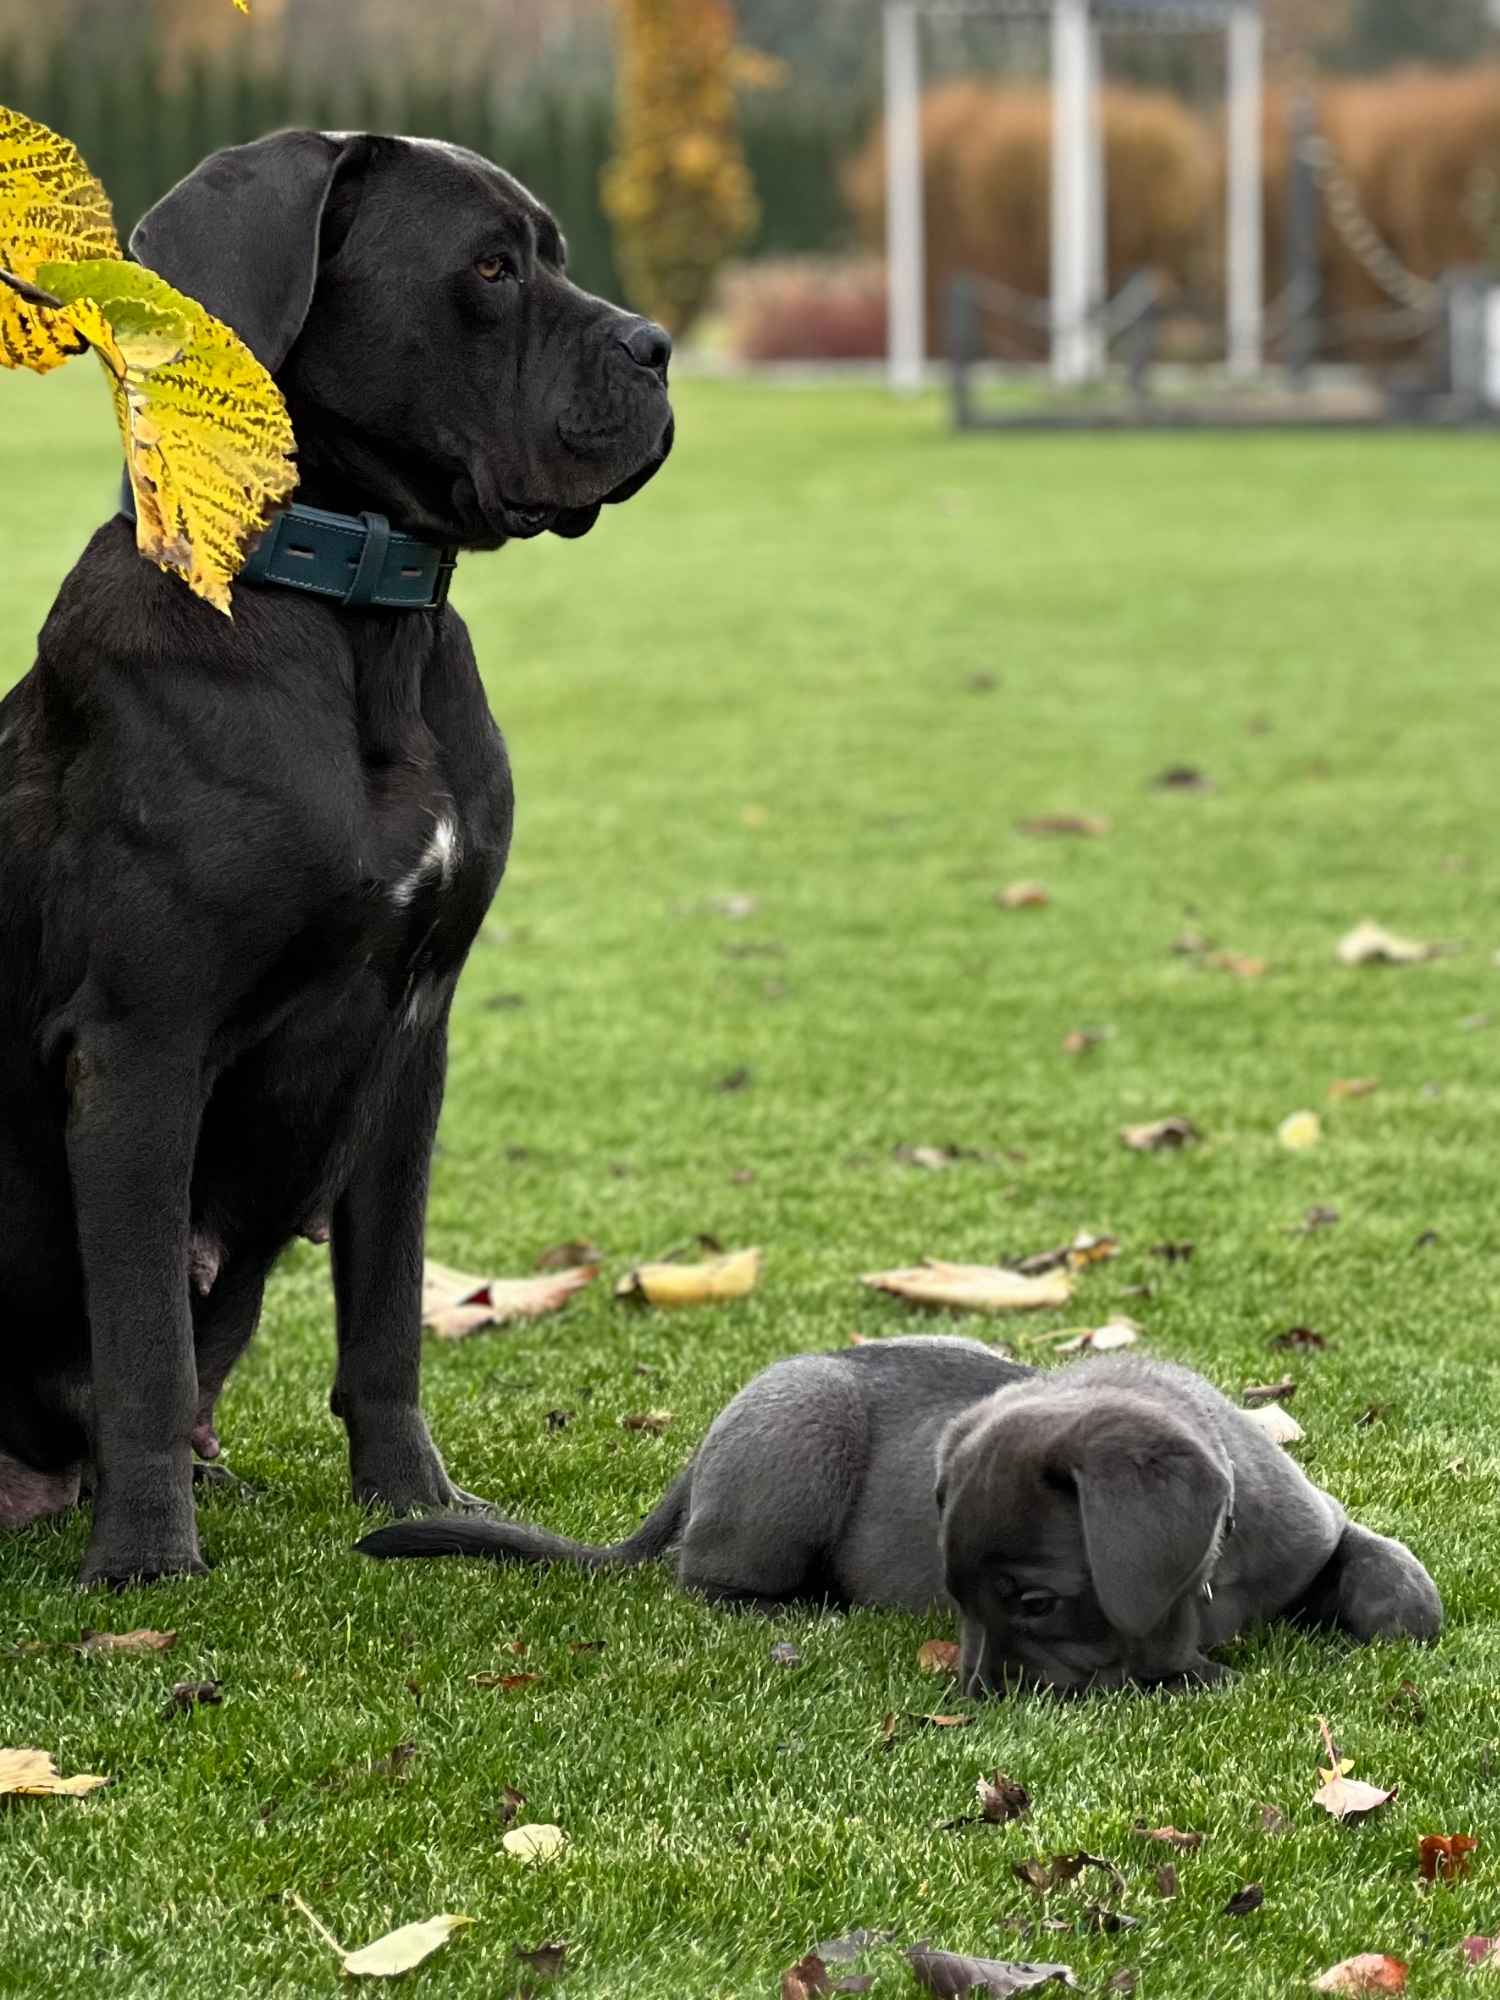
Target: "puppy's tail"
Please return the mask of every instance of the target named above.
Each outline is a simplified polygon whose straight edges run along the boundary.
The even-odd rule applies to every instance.
[[[671,1545],[686,1517],[693,1469],[688,1466],[633,1535],[611,1546],[587,1545],[528,1524],[460,1514],[405,1519],[373,1531],[355,1545],[357,1551],[376,1558],[471,1556],[500,1562],[567,1563],[585,1569],[638,1566],[657,1558]]]

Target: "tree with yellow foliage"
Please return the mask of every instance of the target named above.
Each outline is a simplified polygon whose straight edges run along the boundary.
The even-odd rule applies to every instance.
[[[735,22],[729,0],[618,0],[621,37],[616,154],[604,174],[602,199],[615,228],[618,260],[633,304],[681,336],[706,306],[719,267],[755,227],[759,210],[737,132]]]

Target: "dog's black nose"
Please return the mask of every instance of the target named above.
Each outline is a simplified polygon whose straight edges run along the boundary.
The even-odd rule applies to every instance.
[[[642,318],[633,323],[629,332],[621,336],[621,343],[636,363],[650,370],[665,382],[673,347],[671,337],[662,326]]]

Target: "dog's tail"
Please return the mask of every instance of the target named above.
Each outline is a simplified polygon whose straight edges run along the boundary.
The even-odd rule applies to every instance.
[[[640,1566],[658,1557],[671,1545],[686,1517],[692,1480],[692,1466],[687,1467],[633,1534],[616,1544],[603,1546],[585,1544],[528,1524],[459,1513],[402,1520],[374,1531],[355,1544],[357,1551],[376,1558],[471,1556],[500,1562],[565,1563],[587,1569]]]

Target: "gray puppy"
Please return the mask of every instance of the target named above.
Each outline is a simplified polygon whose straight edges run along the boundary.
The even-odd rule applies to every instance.
[[[716,1418],[695,1457],[634,1535],[608,1548],[584,1545],[530,1526],[464,1516],[398,1522],[364,1538],[359,1550],[380,1557],[458,1554],[603,1567],[643,1564],[676,1544],[679,1583],[712,1599],[768,1608],[804,1598],[915,1610],[956,1607],[962,1621],[961,1682],[970,1693],[1030,1682],[1065,1690],[1217,1679],[1225,1672],[1204,1656],[1255,1620],[1281,1615],[1337,1627],[1360,1639],[1436,1636],[1443,1608],[1429,1575],[1403,1545],[1354,1525],[1277,1445],[1201,1378],[1180,1367],[1123,1357],[1091,1358],[1052,1374],[1020,1367],[969,1339],[919,1336],[786,1360],[760,1373]]]

